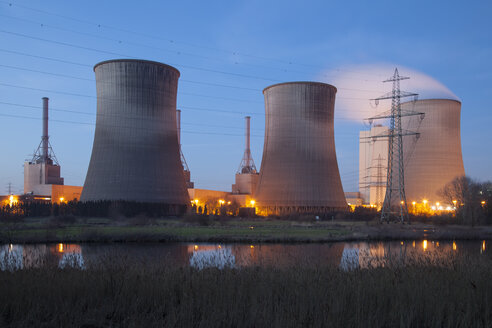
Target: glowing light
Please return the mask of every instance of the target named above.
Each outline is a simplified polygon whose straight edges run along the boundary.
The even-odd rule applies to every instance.
[[[254,229],[254,226],[252,226],[248,227],[252,230]]]
[[[428,201],[425,199],[423,201],[424,206],[425,205],[426,205]]]
[[[457,202],[458,201],[454,200],[452,201],[455,207],[456,207]]]
[[[453,241],[452,247],[455,252],[457,249],[457,245],[455,241]]]
[[[197,206],[199,202],[198,199],[194,199],[194,202]]]
[[[404,245],[404,243],[405,242],[401,241],[401,245]]]
[[[16,204],[18,200],[17,199],[15,196],[11,195],[9,197],[9,206],[12,207],[12,205]]]
[[[225,202],[224,200],[219,200],[219,204],[222,206]]]
[[[254,207],[256,202],[254,201],[256,200],[251,200],[250,203],[252,207]]]
[[[250,248],[253,249],[254,247],[254,245],[250,245]]]
[[[484,205],[487,203],[485,201],[481,201],[481,204]]]
[[[231,201],[228,201],[227,204],[230,205],[231,203]]]
[[[404,201],[401,201],[401,204],[404,204]]]
[[[451,211],[453,209],[449,206],[447,206],[446,209],[447,211]]]
[[[64,197],[60,197],[59,200],[61,203],[64,202]]]
[[[436,246],[439,247],[439,242],[436,242]]]
[[[218,248],[221,249],[221,245],[218,245]]]
[[[415,206],[416,204],[415,200],[414,202],[413,200],[412,205]]]
[[[485,240],[483,240],[482,245],[482,251],[484,252],[486,249],[486,244]]]
[[[198,248],[198,245],[194,245],[194,250],[198,250],[199,246]]]
[[[59,253],[63,253],[64,251],[64,247],[62,243],[59,243],[58,246],[58,251]]]
[[[423,240],[423,244],[422,247],[423,245],[423,250],[426,251],[428,247],[428,243],[427,240]]]
[[[414,240],[412,244],[413,248],[415,248],[416,244]]]

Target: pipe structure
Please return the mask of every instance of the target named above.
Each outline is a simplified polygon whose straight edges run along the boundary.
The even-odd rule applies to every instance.
[[[402,127],[407,130],[419,132],[419,138],[405,137],[403,144],[405,169],[404,174],[406,198],[408,203],[421,202],[425,199],[431,204],[444,201],[443,197],[439,194],[439,190],[456,177],[465,175],[462,155],[460,131],[460,124],[461,102],[449,99],[429,99],[405,102],[401,104],[402,111],[412,111],[424,113],[423,119],[417,116],[402,117]]]
[[[245,154],[247,157],[246,159],[248,164],[250,161],[251,156],[250,143],[250,121],[251,117],[250,116],[246,116],[245,119],[245,125],[246,123],[245,130],[245,139],[246,137],[245,144]]]
[[[258,186],[255,195],[259,212],[263,214],[321,213],[334,210],[346,210],[347,206],[342,186],[336,157],[334,137],[334,109],[335,97],[337,89],[331,85],[314,82],[292,82],[273,85],[264,89],[266,122],[263,155]]]
[[[42,163],[47,163],[49,158],[49,143],[48,124],[49,120],[48,113],[49,108],[48,107],[49,98],[48,97],[44,97],[42,98],[43,108],[43,113],[42,118],[43,122],[42,129]]]
[[[180,208],[189,204],[189,197],[187,192],[183,170],[180,159],[177,128],[176,102],[179,71],[173,67],[161,63],[141,60],[123,59],[105,61],[95,65],[94,70],[96,77],[97,101],[97,114],[94,140],[91,158],[80,201],[97,201],[102,200],[129,201],[170,204]]]

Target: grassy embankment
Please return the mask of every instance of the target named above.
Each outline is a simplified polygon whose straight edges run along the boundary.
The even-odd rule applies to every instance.
[[[189,221],[181,219],[154,219],[150,220],[141,218],[129,219],[72,219],[65,221],[61,218],[28,218],[19,221],[4,223],[0,223],[0,242],[6,243],[27,242],[75,242],[94,241],[98,242],[111,241],[252,241],[322,241],[335,240],[349,234],[350,230],[350,225],[322,223],[307,223],[284,220],[247,219],[228,219],[197,221]]]
[[[492,263],[486,259],[477,263],[455,261],[448,266],[433,264],[415,264],[404,268],[388,267],[345,272],[333,267],[252,268],[219,270],[213,269],[170,268],[158,265],[126,265],[109,260],[100,267],[88,270],[33,269],[15,272],[0,272],[0,326],[23,327],[290,327],[490,327],[492,323]]]
[[[424,239],[440,240],[471,239],[492,239],[492,226],[477,227],[461,226],[447,226],[417,223],[411,225],[391,224],[380,224],[376,221],[369,222],[351,221],[341,221],[287,220],[261,218],[253,219],[227,218],[180,218],[155,219],[141,218],[97,219],[57,217],[53,218],[30,218],[0,222],[0,243],[72,242],[135,242],[178,241],[201,242],[326,242],[330,241]]]

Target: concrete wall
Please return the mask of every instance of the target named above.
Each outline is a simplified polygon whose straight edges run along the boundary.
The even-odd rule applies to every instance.
[[[438,201],[442,202],[442,198],[438,194],[439,189],[456,177],[465,174],[462,156],[460,132],[460,121],[461,103],[455,100],[439,99],[431,99],[402,103],[402,110],[411,110],[426,113],[423,120],[415,116],[402,118],[402,128],[420,132],[420,137],[416,140],[412,137],[404,137],[405,178],[406,198],[408,203],[415,201],[420,203],[424,198],[432,204]]]
[[[249,194],[253,196],[256,190],[257,185],[259,178],[259,174],[255,173],[244,173],[240,174],[235,174],[235,184],[232,185],[232,194]]]
[[[97,115],[94,141],[91,158],[82,194],[81,201],[109,200],[118,200],[165,203],[179,205],[190,205],[179,151],[176,116],[176,100],[179,71],[172,67],[161,63],[138,60],[113,60],[100,63],[94,67],[97,91]]]
[[[258,185],[256,193],[257,203],[263,213],[322,212],[332,209],[342,209],[347,207],[340,178],[336,156],[334,138],[334,108],[336,88],[328,84],[312,82],[293,82],[274,85],[264,89],[266,119],[264,148]]]
[[[37,164],[29,162],[24,162],[24,193],[33,193],[36,195],[46,195],[42,193],[37,193],[41,190],[47,189],[41,186],[50,184],[63,185],[64,183],[64,179],[60,177],[60,166],[42,163]]]
[[[52,193],[51,191],[52,202],[60,202],[62,197],[64,202],[69,201],[76,200],[74,199],[79,200],[80,199],[83,188],[82,186],[54,185],[52,185]]]

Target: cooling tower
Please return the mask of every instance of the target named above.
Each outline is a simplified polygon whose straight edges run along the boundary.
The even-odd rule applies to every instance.
[[[80,201],[117,200],[185,205],[189,204],[183,169],[180,159],[177,130],[176,107],[177,84],[180,74],[178,70],[170,66],[156,62],[124,59],[101,62],[94,67],[97,91],[97,115],[95,133],[91,159]]]
[[[402,117],[402,129],[420,132],[420,138],[403,137],[405,172],[405,185],[406,197],[408,204],[414,201],[421,202],[425,199],[431,203],[442,202],[443,198],[438,195],[438,191],[454,178],[465,174],[462,157],[460,131],[460,121],[461,103],[455,100],[443,99],[432,99],[407,102],[401,105],[402,111],[412,111],[426,113],[423,119],[417,116]]]
[[[320,213],[328,211],[346,209],[347,205],[340,178],[336,156],[334,138],[334,108],[336,88],[328,84],[312,82],[292,82],[273,85],[264,89],[266,117],[264,147],[259,180],[256,193],[257,203],[260,213],[267,214],[312,213]]]

